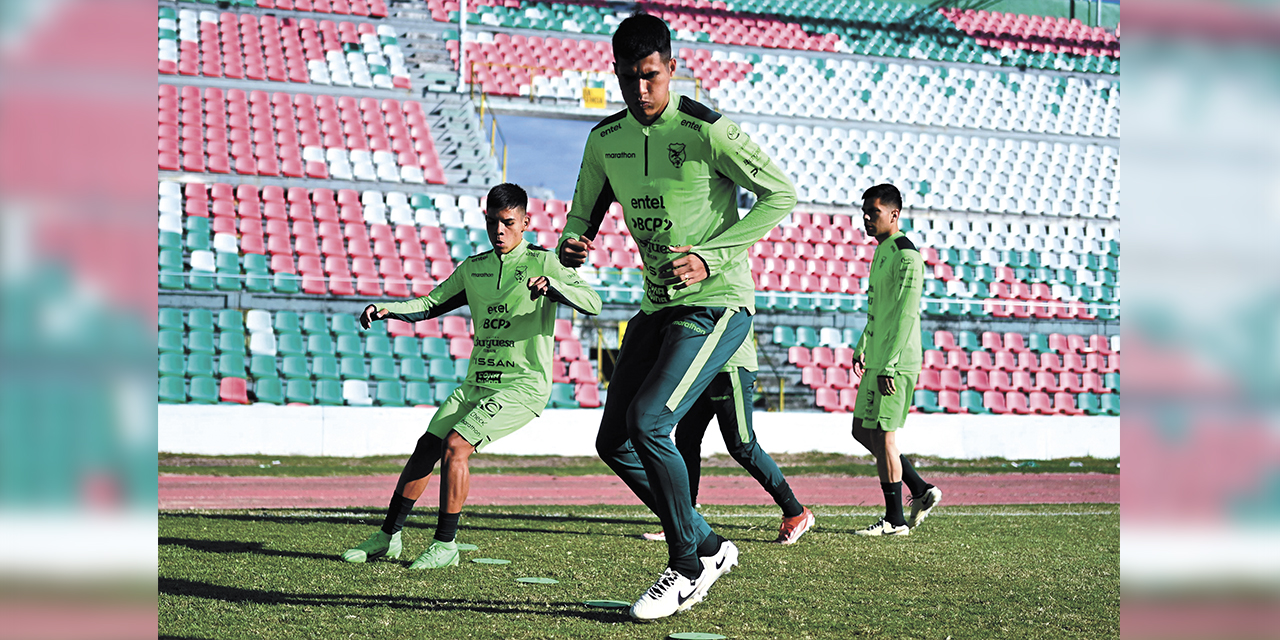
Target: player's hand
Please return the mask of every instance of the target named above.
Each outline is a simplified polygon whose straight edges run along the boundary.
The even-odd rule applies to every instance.
[[[896,390],[893,376],[886,376],[882,375],[877,377],[879,392],[882,396],[893,396]]]
[[[659,272],[659,277],[663,279],[663,283],[676,289],[683,289],[691,285],[706,279],[709,275],[705,261],[698,254],[689,253],[692,247],[688,245],[679,247],[668,247],[668,251],[674,253],[682,253],[686,255],[676,259]]]
[[[865,372],[865,354],[859,354],[854,360],[852,364],[852,371],[855,376],[860,379],[862,378]]]
[[[359,320],[361,327],[366,330],[370,328],[372,321],[381,320],[391,313],[386,310],[378,311],[374,305],[368,305],[360,315]]]
[[[530,300],[537,300],[539,297],[547,295],[551,284],[546,276],[540,276],[535,278],[530,278],[527,282],[527,286],[530,292]]]
[[[576,268],[585,264],[590,251],[595,249],[595,244],[589,239],[580,238],[576,239],[568,239],[562,244],[559,257],[562,265],[571,268]]]

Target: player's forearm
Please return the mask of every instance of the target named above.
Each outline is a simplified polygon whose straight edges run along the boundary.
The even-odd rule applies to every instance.
[[[602,307],[602,301],[594,289],[585,284],[573,284],[564,282],[548,277],[548,288],[546,296],[549,300],[568,306],[581,313],[589,315],[598,315]]]
[[[415,322],[429,318],[432,307],[427,296],[408,301],[379,303],[375,304],[378,311],[388,311],[384,319],[394,319],[409,322]]]

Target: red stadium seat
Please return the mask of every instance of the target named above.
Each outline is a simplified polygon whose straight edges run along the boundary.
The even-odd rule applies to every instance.
[[[959,391],[944,390],[939,392],[938,397],[939,406],[947,413],[967,413],[967,410],[961,407],[960,402]]]
[[[947,351],[958,349],[954,335],[950,331],[939,330],[934,332],[934,345],[938,350]]]
[[[1109,341],[1107,337],[1103,335],[1098,335],[1097,334],[1089,336],[1088,348],[1087,351],[1095,352],[1097,353],[1106,355],[1112,353]]]
[[[844,412],[851,412],[855,410],[856,404],[856,398],[857,392],[856,387],[852,388],[844,389],[839,390],[839,401],[841,408],[840,410]]]
[[[1006,414],[1011,413],[1006,406],[1005,395],[997,390],[990,390],[983,393],[983,404],[985,408],[995,414]]]
[[[968,372],[966,379],[966,384],[968,388],[977,391],[986,392],[992,390],[987,371],[983,370],[975,369]]]
[[[580,407],[585,408],[597,408],[601,406],[598,387],[595,382],[578,384],[575,389],[578,402]]]
[[[1061,392],[1054,395],[1053,411],[1059,414],[1076,416],[1085,413],[1076,407],[1075,397],[1072,393]]]
[[[983,348],[992,352],[998,352],[1004,349],[1000,334],[992,331],[987,331],[982,333],[981,340]]]
[[[1111,373],[1120,371],[1120,353],[1114,353],[1106,357],[1106,366],[1099,373]]]
[[[472,353],[473,345],[471,338],[465,338],[459,337],[450,339],[450,356],[456,359],[470,359]]]
[[[853,389],[855,385],[851,382],[849,370],[838,367],[830,367],[825,370],[826,374],[825,378],[826,386],[839,390],[842,389]]]
[[[442,336],[451,339],[462,338],[470,339],[472,334],[467,324],[466,319],[460,316],[445,316],[442,321]]]
[[[1009,373],[997,370],[988,373],[988,380],[991,388],[996,391],[1005,392],[1015,390],[1010,381]]]
[[[1010,374],[1010,385],[1014,391],[1029,392],[1036,388],[1031,372],[1027,371],[1015,371]]]
[[[433,319],[423,320],[414,323],[414,333],[419,337],[444,337],[440,326],[440,322],[438,318],[431,318]]]
[[[967,371],[972,368],[969,363],[968,353],[957,348],[946,352],[947,356],[947,368]]]
[[[926,350],[923,354],[923,368],[939,370],[948,368],[946,355],[942,351],[934,350]]]
[[[917,384],[917,388],[932,391],[940,391],[942,387],[940,372],[932,369],[923,369],[920,374]]]
[[[1028,414],[1033,412],[1028,404],[1027,396],[1018,392],[1010,392],[1006,394],[1006,406],[1009,413],[1020,414]]]
[[[1081,383],[1079,374],[1069,371],[1063,371],[1059,376],[1059,386],[1061,390],[1073,394],[1085,391],[1084,390]]]
[[[997,351],[994,355],[994,359],[992,368],[1008,371],[1013,371],[1019,369],[1017,356],[1010,352],[1006,351]]]
[[[1061,390],[1053,374],[1046,371],[1036,372],[1034,387],[1037,390],[1051,393],[1055,393]]]
[[[844,410],[841,402],[837,391],[826,387],[816,388],[816,406],[830,412],[836,412]]]
[[[1058,333],[1052,333],[1048,335],[1049,349],[1058,353],[1064,353],[1069,350],[1067,337],[1065,335]]]
[[[960,371],[951,369],[945,369],[939,372],[939,377],[941,390],[951,390],[958,391],[964,389],[965,385],[962,381]]]
[[[1040,362],[1039,369],[1056,373],[1060,372],[1064,370],[1060,359],[1056,353],[1043,353],[1040,357]]]
[[[1032,412],[1047,415],[1054,415],[1058,412],[1054,408],[1051,398],[1046,392],[1034,391],[1029,394],[1029,407]]]
[[[815,347],[812,351],[812,364],[824,368],[835,366],[835,361],[832,349],[828,347]]]
[[[973,369],[990,370],[996,368],[991,353],[984,351],[975,351],[970,353],[970,361],[969,368]]]
[[[1079,354],[1074,352],[1068,352],[1063,356],[1062,367],[1064,371],[1081,372],[1088,370]]]
[[[809,366],[812,362],[809,349],[802,346],[794,346],[788,348],[788,363],[802,367]]]
[[[245,378],[231,377],[227,377],[220,380],[219,389],[219,396],[221,401],[226,403],[249,404],[250,402],[247,393],[247,382]]]

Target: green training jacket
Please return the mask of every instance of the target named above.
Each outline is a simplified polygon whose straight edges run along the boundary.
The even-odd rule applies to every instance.
[[[643,126],[625,109],[602,120],[588,136],[573,202],[558,248],[569,238],[594,238],[612,202],[621,203],[626,224],[636,243],[645,269],[645,293],[640,309],[648,314],[659,308],[684,305],[746,309],[754,313],[754,286],[746,251],[789,214],[796,202],[795,189],[788,177],[735,123],[697,102],[672,92],[667,106],[651,126]],[[664,286],[657,274],[681,255],[668,252],[668,246],[689,246],[705,262],[709,272],[707,280],[682,288]],[[748,214],[740,219],[736,203],[736,184],[753,192],[759,198]]]
[[[539,414],[545,407],[551,391],[551,367],[557,302],[589,315],[599,314],[602,299],[573,270],[563,267],[549,250],[523,242],[505,255],[492,250],[473,255],[464,260],[448,278],[425,296],[403,302],[376,303],[377,309],[390,311],[389,317],[410,322],[435,317],[466,304],[470,307],[474,328],[474,345],[465,383],[485,388],[526,393],[526,406]],[[545,275],[551,284],[547,295],[531,301],[526,281]]]
[[[920,323],[920,304],[924,275],[924,261],[918,249],[901,231],[879,243],[875,251],[869,275],[868,298],[868,322],[855,348],[855,357],[866,354],[865,368],[874,374],[891,376],[897,373],[917,373],[921,372],[922,358]]]

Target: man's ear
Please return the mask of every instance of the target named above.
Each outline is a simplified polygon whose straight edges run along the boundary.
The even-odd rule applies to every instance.
[[[677,65],[677,60],[674,56],[668,60],[669,70],[670,75],[674,76],[676,71]]]

